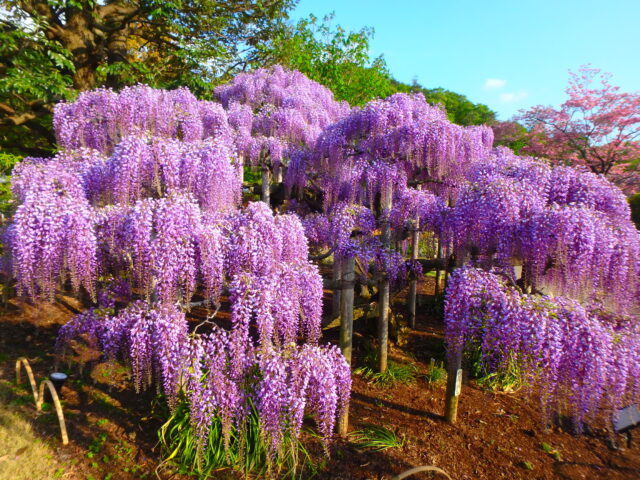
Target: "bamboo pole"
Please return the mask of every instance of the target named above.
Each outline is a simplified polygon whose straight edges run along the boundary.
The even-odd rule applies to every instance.
[[[41,380],[39,395],[36,401],[36,409],[41,412],[44,401],[44,388],[47,387],[49,391],[56,410],[57,417],[58,417],[61,434],[61,438],[63,445],[67,445],[69,443],[65,420],[61,404],[56,390],[52,382],[47,379]]]
[[[440,275],[441,271],[439,268],[436,270],[435,281],[435,296],[437,297],[439,293],[440,289]],[[441,257],[442,259],[442,248],[440,239],[436,239],[437,245],[437,251],[436,258],[440,259]]]

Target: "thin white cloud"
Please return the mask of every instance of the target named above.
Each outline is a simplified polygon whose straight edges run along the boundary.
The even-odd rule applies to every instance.
[[[507,84],[506,80],[494,78],[487,78],[484,84],[484,88],[487,89],[498,89],[503,88]]]
[[[517,92],[508,92],[500,93],[499,96],[500,100],[505,103],[509,103],[516,102],[523,99],[528,97],[528,93],[525,91],[521,91]]]

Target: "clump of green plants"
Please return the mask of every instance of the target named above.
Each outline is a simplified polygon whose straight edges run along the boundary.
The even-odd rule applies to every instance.
[[[361,375],[377,385],[383,387],[388,387],[398,383],[411,383],[415,381],[418,372],[418,368],[414,362],[399,362],[389,359],[386,371],[381,373],[376,371],[377,359],[377,351],[369,351],[364,359],[364,365],[355,369],[354,373]]]
[[[525,385],[525,376],[521,367],[521,363],[515,354],[511,354],[509,360],[502,365],[499,370],[494,370],[489,367],[478,348],[471,353],[467,354],[467,358],[469,363],[471,376],[476,379],[477,385],[495,392],[512,393],[517,391]]]
[[[300,440],[287,436],[278,452],[274,455],[270,454],[271,449],[262,435],[257,411],[253,408],[247,417],[240,433],[236,427],[232,430],[228,446],[225,450],[222,419],[216,415],[211,425],[206,446],[203,451],[199,451],[198,446],[199,442],[191,423],[189,407],[186,402],[181,402],[158,431],[158,438],[165,459],[163,464],[172,466],[180,475],[196,475],[201,479],[214,478],[223,470],[234,470],[262,478],[269,475],[275,475],[281,478],[296,478],[304,471],[304,478],[312,478],[317,472],[317,466],[305,446]]]
[[[534,469],[534,467],[532,463],[528,461],[522,461],[521,463],[520,461],[520,466],[526,470],[533,471]]]
[[[540,444],[540,448],[546,453],[550,455],[557,461],[562,461],[562,456],[559,450],[555,448],[551,445],[545,442],[541,442]]]
[[[432,358],[432,361],[423,377],[428,384],[432,385],[439,384],[445,381],[447,376],[447,372],[444,366],[444,362],[436,362]]]
[[[406,444],[406,439],[403,435],[401,439],[392,431],[384,427],[376,425],[366,425],[361,429],[354,432],[350,435],[352,441],[358,448],[376,451],[380,451],[392,448],[403,448]]]

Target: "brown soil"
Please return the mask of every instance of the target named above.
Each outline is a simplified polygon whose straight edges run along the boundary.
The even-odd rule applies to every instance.
[[[441,416],[444,404],[444,383],[429,385],[420,375],[414,383],[382,388],[354,374],[350,430],[360,430],[371,424],[385,426],[406,442],[403,447],[376,452],[360,448],[345,439],[335,441],[331,454],[316,479],[388,479],[415,466],[432,465],[442,468],[454,479],[640,479],[640,444],[618,452],[608,448],[606,432],[602,429],[576,437],[558,427],[543,428],[535,401],[523,393],[503,394],[488,392],[469,382],[464,385],[460,401],[458,423],[450,426]],[[33,418],[36,430],[57,452],[65,479],[125,480],[155,477],[160,455],[155,448],[158,419],[151,414],[154,392],[135,394],[122,367],[99,363],[89,355],[82,370],[76,365],[69,370],[70,378],[63,390],[70,445],[61,446],[55,412],[36,413],[27,388],[15,386],[14,361],[21,356],[28,357],[38,380],[54,369],[53,346],[57,329],[71,317],[73,308],[68,301],[38,308],[13,300],[1,311],[0,344],[0,387],[11,391],[12,403],[25,417]],[[422,305],[416,330],[404,330],[391,350],[391,357],[399,361],[414,361],[422,374],[426,371],[430,358],[443,359],[442,326],[429,311],[428,305]],[[355,337],[355,366],[362,363],[365,347],[371,341],[365,324],[356,325],[356,330],[366,332]],[[432,299],[433,281],[429,277],[419,290],[426,304]],[[430,473],[421,473],[410,478],[446,478]],[[396,311],[401,312],[403,299],[402,294],[396,298]],[[324,337],[335,342],[336,332],[333,328]],[[160,478],[185,478],[161,471]],[[553,451],[546,453],[541,444],[549,445]]]

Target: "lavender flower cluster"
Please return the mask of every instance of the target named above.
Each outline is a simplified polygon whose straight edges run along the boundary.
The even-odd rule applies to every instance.
[[[596,296],[608,301],[610,307],[624,312],[632,310],[640,298],[640,234],[630,220],[629,208],[622,192],[606,180],[591,173],[564,167],[552,168],[534,159],[517,157],[508,150],[501,148],[496,150],[492,161],[476,167],[469,175],[469,181],[458,189],[452,207],[445,210],[442,234],[446,242],[451,242],[457,251],[465,252],[474,247],[485,260],[501,262],[521,261],[526,281],[538,287],[545,287],[580,300]]]
[[[630,317],[621,317],[605,313],[598,305],[583,306],[571,299],[564,297],[554,298],[526,295],[507,285],[503,277],[480,269],[467,267],[454,271],[447,288],[445,306],[445,334],[450,358],[466,350],[480,349],[485,367],[492,371],[497,371],[508,366],[510,362],[517,362],[530,386],[536,387],[546,416],[558,411],[571,415],[580,429],[583,422],[611,417],[612,412],[629,402],[637,402],[640,397],[640,328]]]
[[[221,129],[228,129],[227,117],[225,111],[219,104],[213,102],[199,101],[186,87],[170,91],[154,89],[144,85],[127,87],[118,92],[103,88],[91,91],[82,92],[74,102],[56,104],[53,123],[57,142],[63,150],[76,150],[83,147],[94,149],[109,155],[115,146],[127,135],[147,135],[164,138],[178,138],[185,141],[195,141],[218,135]]]
[[[236,133],[236,142],[239,154],[255,165],[262,162],[271,167],[276,167],[284,163],[284,158],[289,158],[302,147],[312,147],[318,137],[325,128],[348,113],[350,107],[344,102],[336,102],[330,90],[297,71],[290,71],[277,65],[267,69],[257,69],[252,72],[239,74],[230,83],[216,87],[215,94],[229,113],[229,120]]]

